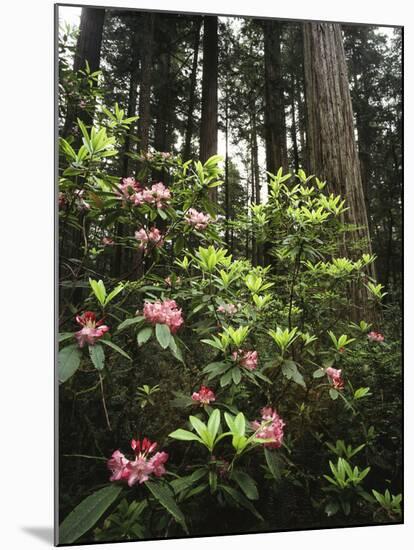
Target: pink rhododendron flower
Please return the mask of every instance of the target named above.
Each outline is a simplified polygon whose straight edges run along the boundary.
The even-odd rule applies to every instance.
[[[193,208],[190,208],[187,212],[185,218],[186,222],[193,227],[198,230],[202,230],[206,229],[209,224],[212,218],[207,214],[200,212]]]
[[[164,324],[168,325],[172,334],[177,332],[184,322],[182,315],[182,310],[178,308],[175,300],[166,300],[162,301],[158,300],[152,303],[148,302],[144,303],[143,314],[144,316],[149,323],[153,325],[160,324]]]
[[[220,305],[217,309],[217,312],[225,314],[231,316],[237,313],[238,309],[236,305],[231,303],[227,304]]]
[[[257,351],[245,351],[240,349],[232,353],[233,360],[239,362],[239,365],[251,371],[257,368],[258,356]]]
[[[138,482],[141,484],[149,479],[149,477],[153,471],[152,467],[145,457],[139,456],[133,461],[130,461],[126,467],[129,473],[127,480],[128,486],[132,486]]]
[[[162,209],[168,202],[171,198],[171,193],[169,189],[165,187],[164,183],[159,182],[159,183],[154,184],[149,188],[145,188],[141,190],[134,195],[134,203],[138,206],[145,203],[147,204],[156,205],[156,207]]]
[[[122,178],[120,183],[118,185],[118,191],[117,193],[122,199],[134,201],[134,195],[140,191],[141,191],[141,184],[136,181],[134,177],[128,177],[126,178]]]
[[[215,401],[215,395],[213,391],[209,388],[203,385],[202,385],[199,391],[192,394],[192,400],[199,402],[201,406],[202,405],[208,404],[212,401]]]
[[[103,237],[102,240],[102,244],[105,246],[110,246],[114,245],[114,240],[112,238],[108,237]]]
[[[157,452],[151,458],[150,456],[156,449],[157,443],[149,441],[146,437],[141,441],[132,439],[131,446],[135,454],[135,460],[128,460],[119,450],[115,451],[107,463],[107,468],[113,472],[110,481],[127,481],[128,485],[132,486],[137,483],[141,484],[148,480],[150,475],[158,477],[163,476],[166,472],[164,464],[168,461],[168,453],[164,452]]]
[[[381,333],[373,331],[371,331],[367,336],[368,340],[369,340],[372,342],[378,342],[380,343],[384,341],[384,337]]]
[[[151,227],[148,231],[143,228],[135,232],[135,237],[140,243],[139,248],[142,250],[146,249],[148,246],[150,244],[156,247],[161,247],[164,242],[163,237],[160,231],[155,227]]]
[[[334,388],[340,390],[344,388],[344,382],[341,376],[341,369],[337,369],[330,367],[326,368],[326,373]]]
[[[152,469],[152,473],[157,477],[163,476],[166,472],[164,464],[168,461],[168,453],[161,451],[163,452],[157,452],[153,457],[149,459],[149,464]]]
[[[74,334],[78,342],[78,346],[82,348],[85,344],[91,345],[95,345],[97,339],[101,338],[108,330],[109,332],[109,327],[101,323],[105,322],[103,320],[97,321],[95,313],[89,311],[85,311],[82,316],[76,316],[76,322],[84,328]]]
[[[252,428],[257,432],[256,437],[260,439],[267,439],[272,440],[265,443],[264,446],[270,448],[280,448],[283,442],[285,423],[273,408],[269,407],[265,407],[261,410],[262,422],[254,421],[251,424]]]
[[[117,449],[112,455],[112,457],[108,460],[107,464],[108,468],[112,471],[112,476],[110,477],[110,481],[118,481],[124,479],[128,479],[130,471],[126,468],[130,461]]]

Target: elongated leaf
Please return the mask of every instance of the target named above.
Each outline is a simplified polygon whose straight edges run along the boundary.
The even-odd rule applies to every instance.
[[[115,485],[111,485],[97,491],[82,501],[65,519],[60,526],[59,531],[59,544],[70,544],[76,541],[85,533],[94,526],[103,514],[116,499],[122,491],[122,487]]]
[[[207,425],[208,429],[211,439],[211,443],[213,443],[217,435],[219,429],[220,423],[220,411],[216,408],[211,415],[210,417]]]
[[[89,353],[93,364],[97,370],[101,370],[104,368],[105,358],[104,349],[100,344],[97,344],[93,345],[89,345]]]
[[[183,363],[184,363],[184,358],[181,349],[177,344],[173,336],[171,335],[169,344],[169,348],[176,359]]]
[[[281,461],[276,451],[274,451],[264,448],[264,452],[267,465],[273,477],[277,481],[281,479]]]
[[[175,501],[173,494],[170,488],[166,485],[160,482],[147,481],[145,484],[148,489],[157,500],[173,517],[183,528],[186,533],[189,533],[186,525],[184,516],[182,512]]]
[[[166,349],[169,345],[171,337],[171,333],[169,328],[168,325],[164,324],[156,324],[156,328],[155,331],[158,342],[163,349]]]
[[[233,470],[232,477],[237,483],[247,498],[251,500],[258,500],[259,496],[257,488],[256,483],[253,478],[246,473],[240,470]]]
[[[234,367],[231,371],[232,378],[235,385],[237,385],[240,383],[241,379],[241,371],[240,367]]]
[[[91,287],[97,299],[101,305],[105,305],[106,294],[106,290],[104,284],[102,280],[97,281],[90,278],[89,281]]]
[[[234,423],[235,430],[238,435],[240,436],[244,436],[245,434],[245,430],[246,424],[244,415],[241,411],[236,417]]]
[[[111,341],[102,339],[101,338],[100,342],[110,347],[129,360],[132,361],[131,357],[123,350],[118,346]]]
[[[105,306],[123,290],[125,286],[123,283],[119,283],[118,286],[113,289],[107,296],[105,300]]]
[[[250,511],[251,513],[261,521],[264,521],[263,517],[260,514],[256,509],[244,495],[239,492],[231,487],[224,485],[220,485],[220,488],[230,495],[231,497],[236,503]]]
[[[202,443],[202,441],[200,437],[193,433],[187,430],[181,429],[177,429],[169,434],[169,437],[179,440],[186,441],[190,441],[195,440],[201,443]]]
[[[64,333],[59,333],[58,338],[59,343],[65,341],[74,337],[74,333],[71,333],[68,332]]]
[[[81,359],[81,351],[76,343],[68,346],[64,348],[59,352],[58,359],[58,376],[60,382],[66,382],[76,371],[79,368]]]
[[[144,319],[144,317],[142,316],[137,316],[137,317],[126,319],[118,326],[117,331],[119,332],[132,325],[142,322]]]
[[[151,337],[153,333],[153,331],[152,327],[145,327],[139,331],[137,335],[137,341],[139,346],[141,346],[147,342]]]
[[[203,468],[196,469],[192,474],[174,480],[170,482],[170,484],[176,494],[177,494],[193,486],[196,482],[207,474],[207,469]]]
[[[207,426],[200,420],[196,417],[194,416],[190,416],[189,419],[190,422],[193,427],[202,439],[205,441],[205,437],[207,433]]]
[[[306,385],[302,375],[299,371],[295,362],[291,360],[285,360],[282,365],[282,371],[285,377],[289,380],[291,379],[298,384],[306,388]]]

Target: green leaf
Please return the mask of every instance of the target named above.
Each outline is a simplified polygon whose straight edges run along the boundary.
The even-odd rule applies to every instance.
[[[234,431],[240,436],[244,436],[245,434],[245,430],[246,424],[244,415],[242,412],[238,413],[234,421],[234,426],[235,430]]]
[[[237,385],[240,383],[241,379],[241,371],[240,367],[234,367],[231,372],[232,378],[235,385]]]
[[[131,357],[124,351],[118,346],[111,341],[102,339],[101,338],[100,342],[110,347],[129,360],[132,361]]]
[[[97,370],[102,370],[104,367],[105,358],[104,349],[100,344],[97,344],[93,345],[89,345],[89,353],[93,364]]]
[[[58,373],[59,381],[63,383],[67,381],[76,371],[79,368],[81,359],[81,351],[76,343],[68,346],[64,348],[59,352],[58,359]]]
[[[118,326],[117,331],[119,332],[131,325],[136,324],[144,320],[144,317],[142,316],[136,316],[138,317],[130,318],[125,320]]]
[[[147,481],[145,484],[152,494],[156,499],[173,517],[183,528],[188,535],[188,530],[186,525],[184,516],[174,499],[173,493],[168,486],[160,482]]]
[[[313,378],[320,378],[324,376],[325,376],[325,370],[321,368],[317,368],[313,373]]]
[[[210,416],[207,426],[211,438],[211,442],[213,443],[217,435],[219,429],[220,423],[220,411],[216,408]]]
[[[251,500],[258,500],[259,496],[257,488],[256,483],[253,478],[246,473],[240,470],[233,470],[231,478],[236,481],[239,486],[247,498]]]
[[[176,359],[183,363],[184,365],[184,358],[181,349],[177,344],[172,334],[170,340],[169,344],[169,348]]]
[[[175,479],[169,483],[176,494],[180,493],[185,490],[193,486],[197,481],[205,476],[207,472],[205,468],[200,468],[195,470],[192,474]]]
[[[156,326],[155,331],[158,342],[163,349],[166,349],[169,345],[171,337],[171,333],[169,328],[168,325],[164,324],[156,324]]]
[[[295,362],[291,360],[284,360],[282,366],[282,370],[283,374],[288,380],[292,379],[296,383],[300,385],[306,389],[306,385],[302,375],[299,371]]]
[[[333,388],[330,388],[329,393],[330,396],[332,400],[336,400],[337,399],[339,395],[338,391]]]
[[[104,284],[102,280],[97,281],[90,278],[89,277],[89,282],[92,289],[97,299],[101,305],[105,305],[106,294],[106,290]]]
[[[174,439],[185,441],[190,441],[194,440],[203,443],[202,439],[200,437],[193,433],[187,430],[182,429],[178,429],[173,432],[171,432],[168,436]]]
[[[141,346],[147,342],[151,337],[153,333],[153,331],[152,327],[147,326],[140,330],[137,335],[137,340],[138,346]]]
[[[240,493],[231,487],[224,485],[220,485],[220,488],[229,494],[235,502],[248,510],[256,517],[261,521],[264,521],[263,517],[260,514],[250,502],[249,500],[245,498],[243,494]]]
[[[76,541],[85,533],[94,526],[103,514],[116,499],[119,495],[123,488],[118,485],[113,484],[99,490],[86,498],[77,506],[70,513],[61,524],[59,530],[59,544],[70,544]]]
[[[123,290],[125,286],[123,283],[119,283],[117,287],[111,291],[105,300],[105,306]]]
[[[58,338],[58,342],[60,343],[69,339],[70,339],[74,337],[74,333],[71,333],[68,332],[64,333],[59,333]]]
[[[281,460],[276,451],[272,450],[265,447],[264,452],[267,465],[273,477],[277,481],[281,479]]]
[[[192,426],[196,431],[202,439],[204,441],[206,441],[205,437],[207,433],[207,427],[201,420],[194,416],[189,416],[189,420]]]

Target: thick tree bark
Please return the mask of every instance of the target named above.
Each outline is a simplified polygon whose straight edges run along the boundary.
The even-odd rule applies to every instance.
[[[190,86],[188,106],[187,121],[185,136],[185,143],[183,153],[184,160],[188,160],[191,156],[191,146],[194,130],[194,115],[196,91],[198,62],[200,39],[200,35],[202,19],[199,16],[195,22],[194,50],[190,82]]]
[[[285,111],[282,79],[281,56],[281,24],[277,21],[267,20],[263,22],[264,40],[265,84],[265,126],[266,158],[267,172],[276,173],[280,167],[287,169],[288,164],[287,159],[286,132]]]
[[[225,240],[227,247],[229,247],[229,225],[228,225],[230,218],[230,195],[229,168],[229,109],[228,92],[226,89],[225,112],[225,183],[225,215],[226,219]]]
[[[204,16],[203,58],[202,106],[201,113],[200,148],[200,159],[203,163],[210,157],[217,154],[218,142],[218,32],[218,20],[217,16]],[[210,198],[217,202],[217,188],[210,189]]]
[[[355,137],[353,114],[346,62],[340,25],[324,23],[304,23],[304,55],[308,132],[308,143],[310,171],[328,182],[328,188],[332,193],[340,194],[346,199],[349,210],[345,213],[344,221],[358,226],[355,231],[344,233],[342,244],[342,253],[355,257],[360,256],[360,252],[354,252],[356,242],[364,239],[365,243],[364,250],[372,254],[368,222],[359,161]],[[358,289],[352,289],[354,303],[360,304],[362,312],[368,313],[367,292],[361,284]]]
[[[100,61],[102,37],[105,14],[105,8],[82,7],[79,34],[75,52],[73,69],[74,73],[85,68],[87,60],[92,73],[100,68]],[[91,125],[93,120],[93,113],[84,109],[80,109],[78,105],[72,101],[69,101],[65,122],[62,134],[65,137],[71,134],[74,128],[77,118],[79,118],[87,125]]]

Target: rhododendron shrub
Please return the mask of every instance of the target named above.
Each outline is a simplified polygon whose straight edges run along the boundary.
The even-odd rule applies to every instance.
[[[222,160],[216,156],[203,163],[182,158],[173,151],[130,153],[140,169],[121,174],[116,159],[132,121],[125,122],[118,107],[117,116],[108,109],[96,112],[96,127],[79,129],[88,148],[61,140],[60,185],[60,349],[59,353],[60,465],[69,477],[62,480],[62,519],[73,521],[69,512],[86,498],[107,499],[108,507],[97,521],[96,540],[111,540],[112,525],[126,525],[137,508],[147,530],[136,536],[144,538],[271,529],[297,528],[297,517],[306,517],[306,526],[343,525],[349,508],[356,523],[369,523],[381,503],[371,492],[384,493],[387,478],[396,496],[400,490],[400,432],[394,420],[400,413],[394,399],[399,390],[398,346],[386,306],[366,312],[350,301],[349,288],[366,285],[374,257],[365,252],[364,243],[345,259],[339,237],[353,230],[342,222],[346,199],[328,193],[323,182],[302,172],[270,174],[267,202],[240,213],[228,226],[219,205],[210,201],[211,188],[218,187],[221,198]],[[267,248],[260,260],[246,253],[245,235],[254,237],[256,250]],[[132,434],[131,451],[123,454],[124,443]],[[338,468],[346,469],[348,478],[343,480]]]

